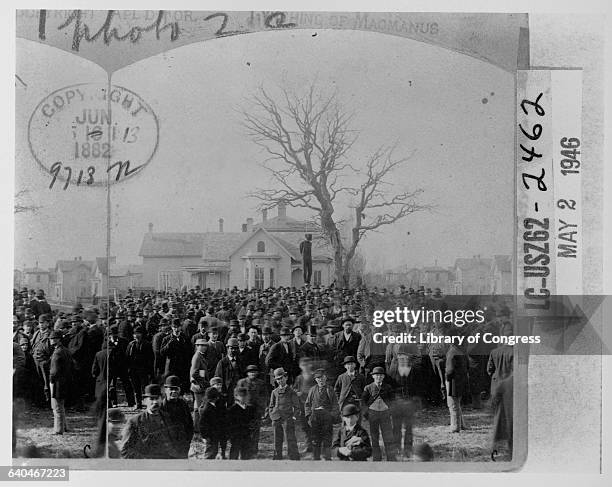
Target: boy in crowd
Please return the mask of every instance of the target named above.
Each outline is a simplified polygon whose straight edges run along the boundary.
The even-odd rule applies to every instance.
[[[296,416],[300,415],[301,408],[297,393],[287,385],[288,379],[286,371],[282,367],[274,370],[274,378],[278,385],[272,392],[270,399],[269,410],[269,415],[272,422],[274,434],[274,460],[282,460],[283,456],[283,442],[285,434],[287,439],[288,455],[291,460],[300,460],[295,429]]]
[[[342,410],[342,425],[338,431],[336,438],[332,446],[336,451],[337,456],[340,460],[347,461],[365,461],[372,455],[372,449],[369,435],[359,422],[359,409],[353,404],[348,404]]]
[[[246,388],[242,387],[236,387],[234,391],[234,403],[228,410],[227,418],[228,430],[228,434],[231,444],[229,458],[232,460],[240,459],[245,460],[251,458],[251,454],[257,454],[252,449],[251,441],[253,429],[256,427],[256,418],[257,412],[255,407],[251,405],[247,405],[247,398],[248,392]]]
[[[313,460],[321,460],[321,452],[325,460],[331,460],[331,447],[333,432],[333,423],[339,419],[339,415],[337,398],[332,387],[327,384],[327,377],[324,369],[318,369],[314,375],[317,384],[311,388],[305,402],[305,415],[308,417],[311,428],[311,432],[313,445]]]

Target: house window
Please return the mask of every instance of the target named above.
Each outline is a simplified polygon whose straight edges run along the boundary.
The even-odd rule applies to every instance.
[[[314,285],[316,286],[320,286],[322,281],[322,271],[320,270],[315,270],[313,273],[313,277]]]
[[[40,283],[41,279],[41,277],[38,273],[38,275],[36,275],[36,282],[39,283]]]
[[[249,268],[247,267],[245,267],[245,289],[249,290]]]
[[[435,280],[437,283],[440,279],[440,275],[441,274],[437,273],[435,275]]]
[[[265,242],[261,241],[260,240],[257,244],[257,251],[258,253],[262,253],[265,252]]]
[[[275,285],[275,281],[274,268],[270,268],[269,273],[269,287],[274,287]]]
[[[262,267],[256,266],[255,269],[255,273],[254,277],[255,283],[255,289],[262,290],[264,289],[264,268]]]

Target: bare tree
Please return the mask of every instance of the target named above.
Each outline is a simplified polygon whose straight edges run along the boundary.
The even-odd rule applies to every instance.
[[[29,193],[29,190],[25,189],[21,190],[15,194],[14,213],[16,214],[21,213],[25,213],[29,212],[36,213],[40,207],[32,204],[26,204],[23,199],[26,198]]]
[[[303,96],[284,89],[278,102],[262,87],[252,97],[252,110],[242,112],[248,135],[270,155],[261,165],[270,173],[274,189],[258,188],[249,195],[259,200],[259,209],[269,209],[281,202],[293,207],[309,209],[313,212],[325,238],[333,250],[336,282],[342,286],[349,286],[351,263],[364,236],[385,226],[393,224],[415,212],[431,208],[417,201],[423,190],[394,191],[392,180],[393,172],[407,163],[411,156],[398,158],[394,155],[395,147],[381,147],[368,157],[363,164],[357,165],[350,151],[357,139],[357,132],[350,127],[353,116],[341,105],[336,94],[324,95],[313,82]],[[343,197],[353,201],[349,203],[354,215],[351,221],[350,238],[342,239],[341,222],[336,213],[336,207]]]

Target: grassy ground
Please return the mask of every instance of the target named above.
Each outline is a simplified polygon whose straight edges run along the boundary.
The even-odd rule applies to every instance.
[[[84,449],[87,445],[94,449],[97,430],[96,418],[91,411],[81,412],[68,408],[66,420],[69,431],[61,435],[53,435],[53,415],[51,409],[42,409],[34,407],[27,407],[22,403],[15,404],[16,452],[16,457],[45,458],[85,458]],[[87,451],[91,456],[91,450]]]

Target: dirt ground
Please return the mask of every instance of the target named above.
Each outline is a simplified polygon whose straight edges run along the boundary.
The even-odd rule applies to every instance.
[[[16,403],[14,407],[16,432],[16,452],[15,457],[36,458],[85,458],[85,453],[91,456],[91,449],[95,447],[96,437],[98,428],[95,416],[89,409],[83,412],[72,409],[67,409],[66,416],[68,431],[62,435],[53,435],[53,414],[51,408],[47,409],[26,406],[22,403]],[[86,448],[88,444],[90,448]]]
[[[491,461],[491,434],[492,412],[488,404],[484,402],[482,410],[464,407],[464,419],[467,429],[459,433],[450,433],[448,409],[441,407],[426,407],[416,413],[413,432],[415,444],[427,441],[434,450],[435,461],[454,462],[470,461],[475,462]],[[69,432],[61,436],[53,435],[53,419],[51,410],[42,409],[17,405],[16,410],[17,439],[16,456],[47,458],[85,458],[84,448],[91,457],[92,453],[85,445],[95,448],[97,429],[96,418],[92,411],[81,412],[71,409],[67,410],[67,421]],[[273,437],[271,425],[267,424],[262,427],[257,459],[271,459],[273,455]],[[189,458],[204,460],[204,442],[193,440]],[[301,453],[305,451],[305,437],[300,427],[296,427],[298,446]],[[138,413],[124,403],[120,407],[128,417]],[[302,459],[307,460],[312,458],[311,453],[303,453]],[[507,460],[502,450],[497,460]],[[401,461],[411,461],[408,457]],[[363,425],[368,428],[367,422]]]
[[[447,408],[439,407],[422,409],[416,413],[413,432],[414,444],[426,442],[434,449],[435,461],[461,462],[465,461],[478,462],[491,461],[492,412],[488,403],[484,403],[482,409],[473,409],[466,406],[463,410],[465,424],[467,429],[459,433],[449,433],[449,414]],[[257,459],[271,459],[273,455],[273,434],[271,424],[262,426]],[[204,460],[205,441],[192,441],[189,458]],[[301,428],[297,425],[296,430],[299,451],[303,453],[306,447],[305,436]],[[128,417],[138,413],[125,405],[121,408]],[[300,456],[304,460],[312,459],[312,453],[305,453]],[[401,461],[411,461],[411,459],[402,457]],[[338,426],[334,426],[334,434],[337,430]],[[385,450],[381,439],[381,449]],[[368,425],[365,421],[364,425],[368,430]],[[498,461],[505,459],[499,456]]]

